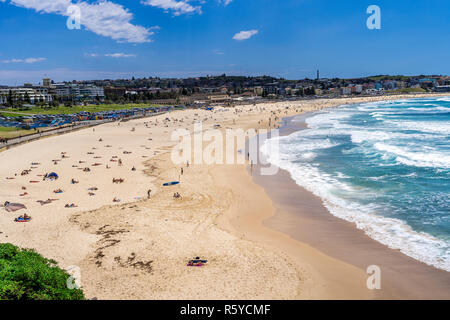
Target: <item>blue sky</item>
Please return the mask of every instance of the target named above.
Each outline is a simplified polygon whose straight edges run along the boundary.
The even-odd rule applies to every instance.
[[[37,83],[44,75],[56,80],[119,78],[159,76],[164,77],[183,77],[218,74],[251,75],[270,75],[293,79],[315,76],[315,70],[320,68],[322,77],[355,77],[379,74],[450,74],[450,0],[440,0],[230,0],[110,0],[106,1],[74,0],[0,0],[0,84],[19,85],[25,82]],[[369,30],[365,24],[369,15],[365,10],[371,5],[378,5],[381,10],[381,30]],[[67,29],[67,7],[77,4],[81,14],[81,29]]]

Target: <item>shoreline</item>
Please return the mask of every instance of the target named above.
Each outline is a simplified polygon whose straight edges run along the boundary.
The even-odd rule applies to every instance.
[[[263,225],[269,228],[283,233],[324,253],[329,256],[345,262],[364,270],[371,265],[377,265],[381,268],[382,282],[382,291],[375,290],[375,297],[379,299],[391,298],[396,299],[450,299],[450,273],[446,271],[426,264],[378,242],[367,235],[352,223],[334,216],[323,204],[322,199],[318,197],[295,182],[288,171],[280,168],[276,176],[261,176],[257,165],[251,178],[255,183],[261,186],[272,201],[275,208],[275,214],[262,221]],[[280,136],[285,136],[308,127],[305,122],[306,118],[317,112],[307,114],[301,114],[303,120],[294,124],[292,120],[297,116],[284,117],[281,122]]]

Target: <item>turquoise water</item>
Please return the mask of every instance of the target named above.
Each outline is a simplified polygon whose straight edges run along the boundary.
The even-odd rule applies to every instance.
[[[307,118],[308,129],[296,132],[288,136],[268,140],[262,150],[267,150],[269,144],[279,143],[279,153],[266,154],[269,161],[290,172],[296,182],[322,198],[331,213],[346,220],[354,222],[371,237],[414,258],[450,272],[450,98],[416,99],[342,106]]]

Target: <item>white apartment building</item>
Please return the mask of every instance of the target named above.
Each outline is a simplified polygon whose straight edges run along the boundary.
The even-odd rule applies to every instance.
[[[42,101],[47,103],[53,100],[51,95],[45,90],[41,90],[34,88],[16,87],[14,88],[10,88],[0,89],[0,96],[5,97],[1,99],[8,99],[7,98],[11,92],[12,96],[15,101],[20,100],[25,101],[28,96],[31,103],[36,103]]]

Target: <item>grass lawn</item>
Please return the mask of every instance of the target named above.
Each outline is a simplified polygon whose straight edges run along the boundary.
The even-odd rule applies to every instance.
[[[9,108],[1,110],[0,109],[0,113],[5,116],[12,117],[17,117],[22,114],[26,116],[32,114],[54,115],[55,114],[71,114],[85,111],[88,112],[96,112],[118,110],[137,108],[158,107],[158,105],[140,104],[106,104],[104,105],[99,105],[77,106],[67,107],[63,105],[56,107],[47,107],[49,106],[41,107],[37,106],[29,108],[23,108],[19,109],[15,108]]]
[[[8,139],[16,137],[34,133],[34,130],[24,130],[20,128],[12,127],[1,127],[0,125],[0,138],[3,138]]]

